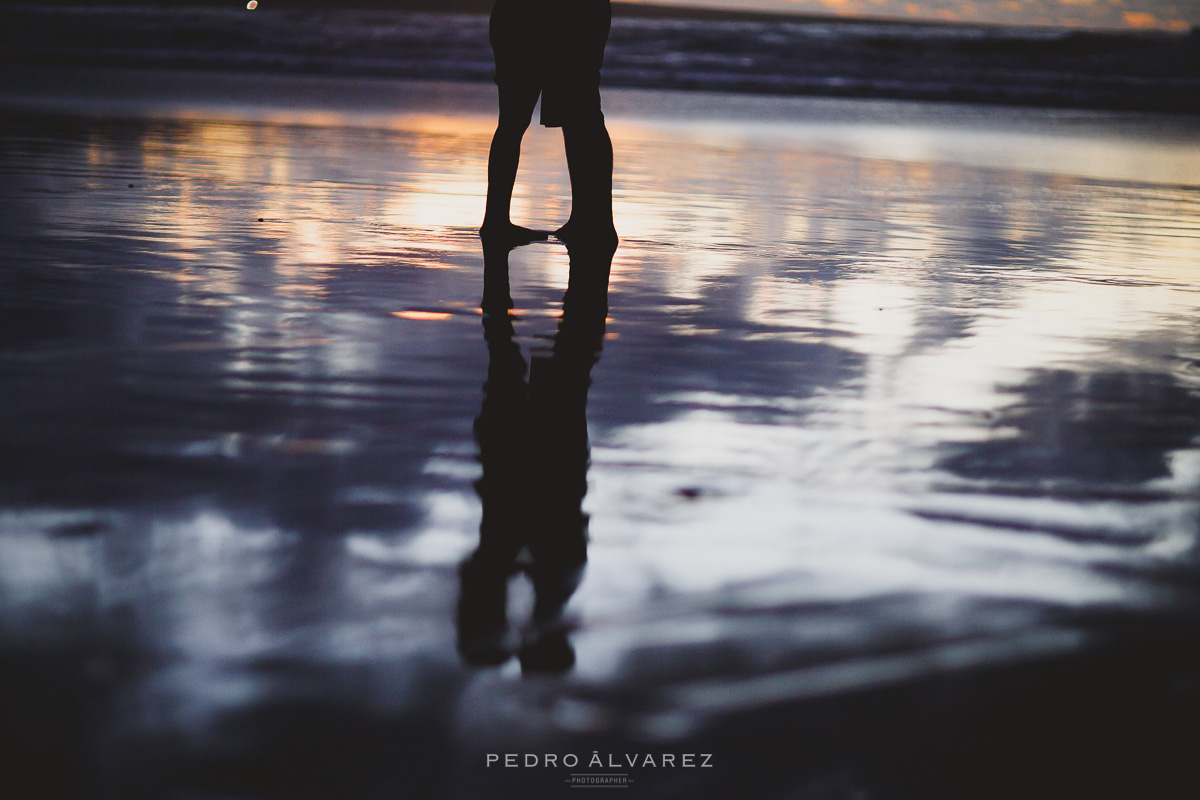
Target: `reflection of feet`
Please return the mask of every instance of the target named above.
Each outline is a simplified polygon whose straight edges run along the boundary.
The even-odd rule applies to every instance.
[[[616,247],[618,239],[612,220],[607,220],[592,222],[583,222],[569,219],[564,225],[554,232],[554,236],[568,246],[575,245],[580,245],[602,247]]]
[[[465,662],[473,666],[498,666],[508,661],[511,656],[511,651],[508,646],[506,630],[499,630],[471,637],[461,636],[459,642],[459,652]]]
[[[485,278],[485,285],[483,297],[480,306],[483,314],[491,316],[501,316],[506,315],[508,311],[515,307],[507,286],[497,287],[490,286]]]
[[[507,222],[497,224],[486,222],[480,229],[479,234],[486,247],[496,247],[511,248],[521,246],[536,241],[542,241],[548,239],[549,231],[541,231],[523,227]]]
[[[575,653],[568,639],[568,632],[563,626],[538,636],[523,647],[518,654],[523,673],[538,672],[560,673],[571,669],[575,663]]]
[[[507,576],[469,559],[460,569],[461,584],[458,611],[458,650],[465,662],[478,666],[493,666],[505,663],[511,656],[506,610]]]

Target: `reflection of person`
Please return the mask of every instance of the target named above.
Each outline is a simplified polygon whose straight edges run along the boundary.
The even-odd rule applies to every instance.
[[[481,234],[496,244],[518,245],[547,237],[547,233],[514,225],[509,217],[522,140],[540,95],[542,125],[562,128],[572,191],[572,210],[568,221],[554,233],[562,241],[585,238],[594,241],[616,241],[612,215],[612,144],[604,123],[599,90],[600,70],[611,21],[610,0],[494,0],[489,32],[495,60],[500,113],[489,156],[487,204]]]
[[[524,671],[562,671],[575,663],[562,611],[581,580],[586,559],[587,517],[582,511],[589,452],[585,412],[591,369],[598,358],[605,327],[608,276],[613,247],[581,253],[579,245],[571,245],[571,274],[563,305],[563,314],[550,356],[531,357],[529,375],[514,336],[508,280],[508,248],[485,247],[484,331],[489,351],[489,366],[476,433],[483,473],[477,485],[483,508],[478,549],[462,564],[458,620],[458,649],[466,662],[483,666],[505,663],[512,653],[507,623],[506,592],[509,577],[522,570],[529,576],[536,594],[532,618],[517,652]]]

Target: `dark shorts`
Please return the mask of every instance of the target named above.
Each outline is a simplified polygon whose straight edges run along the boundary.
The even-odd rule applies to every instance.
[[[489,33],[496,66],[495,82],[499,85],[538,91],[541,96],[541,125],[559,128],[565,124],[603,121],[599,88],[601,67],[611,21],[610,0],[496,0],[492,10]]]

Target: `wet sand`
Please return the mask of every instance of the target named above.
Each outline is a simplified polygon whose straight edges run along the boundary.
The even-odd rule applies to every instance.
[[[494,105],[488,85],[11,69],[3,91],[0,343],[0,645],[14,761],[60,796],[560,797],[572,769],[487,767],[487,753],[608,755],[712,753],[713,768],[614,767],[642,797],[1162,796],[1184,785],[1192,743],[1173,729],[1198,711],[1195,580],[1200,491],[1200,137],[1183,117],[613,90],[605,99],[616,149],[617,253],[585,406],[591,458],[562,466],[586,471],[587,565],[567,607],[575,666],[561,675],[523,674],[516,655],[493,668],[468,667],[460,656],[458,564],[479,544],[483,385],[496,397],[497,352],[515,344],[531,385],[560,351],[569,255],[553,241],[511,255],[512,340],[482,325],[483,258],[478,239]],[[569,187],[557,132],[534,129],[527,140],[513,216],[526,225],[555,228],[569,213]],[[507,648],[518,650],[534,599],[528,580],[511,581]]]

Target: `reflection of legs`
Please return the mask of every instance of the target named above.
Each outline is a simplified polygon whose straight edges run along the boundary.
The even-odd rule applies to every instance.
[[[485,317],[502,317],[505,324],[511,327],[511,321],[508,317],[508,313],[513,307],[510,289],[508,258],[511,248],[507,245],[493,247],[485,238],[484,245],[484,288],[481,303],[481,310]],[[490,334],[485,324],[485,338],[490,344],[494,337]],[[510,334],[507,339],[513,339]]]
[[[536,496],[531,498],[529,544],[532,563],[528,571],[535,593],[534,615],[519,657],[524,671],[562,671],[575,662],[562,612],[580,583],[587,556],[587,518],[581,507],[586,488],[588,446],[585,411],[591,358],[564,361],[557,356],[533,359],[530,365],[530,418],[533,422],[529,444],[531,452],[530,475]]]
[[[526,524],[525,475],[525,432],[528,426],[528,409],[525,377],[526,365],[515,342],[509,300],[507,248],[489,248],[485,250],[484,335],[490,352],[483,406],[474,426],[483,473],[476,485],[483,507],[479,546],[460,569],[461,584],[458,611],[458,649],[466,661],[473,664],[501,664],[510,657],[507,639],[506,599],[508,578],[517,571],[517,556],[524,544]]]
[[[587,517],[582,511],[582,502],[586,493],[589,450],[586,416],[589,373],[596,356],[590,352],[572,352],[565,355],[557,350],[552,357],[531,359],[529,395],[531,427],[530,445],[533,457],[530,467],[538,496],[530,508],[533,525],[529,535],[533,566],[531,575],[536,593],[534,621],[542,625],[555,623],[577,585],[586,556]]]
[[[568,221],[555,233],[563,241],[585,239],[598,242],[615,241],[616,237],[612,214],[612,187],[613,153],[611,140],[602,118],[593,122],[566,125],[562,128],[572,191],[572,210]]]
[[[458,643],[460,652],[469,664],[500,664],[510,656],[507,643],[507,585],[509,577],[518,570],[517,557],[524,543],[526,510],[524,481],[523,438],[527,414],[523,374],[525,365],[510,338],[507,343],[499,342],[492,349],[484,406],[475,424],[484,475],[475,484],[483,506],[479,546],[460,569],[461,584],[458,611]],[[504,319],[497,327],[511,327],[511,323]]]
[[[522,138],[529,125],[539,94],[538,87],[522,84],[499,85],[499,120],[490,148],[488,167],[488,189],[484,222],[480,233],[498,243],[502,241],[517,244],[546,238],[546,234],[511,224],[510,207],[519,161]]]
[[[614,250],[571,246],[571,279],[564,299],[562,317],[551,357],[535,359],[530,364],[529,393],[531,428],[531,472],[539,499],[531,505],[530,551],[534,561],[530,573],[536,594],[532,630],[519,656],[524,671],[560,671],[574,664],[574,653],[563,618],[564,609],[580,582],[587,559],[587,516],[581,508],[586,491],[589,456],[586,409],[591,370],[598,358],[603,339],[607,312],[607,279]]]

